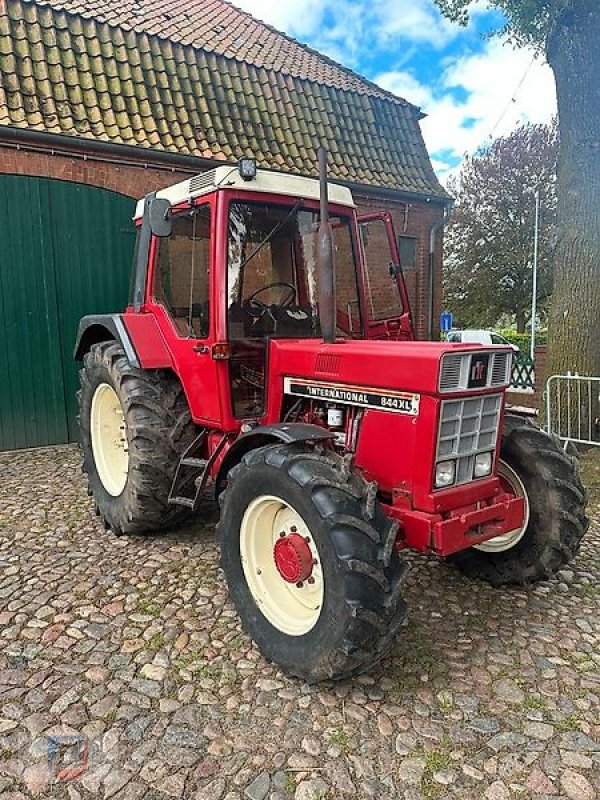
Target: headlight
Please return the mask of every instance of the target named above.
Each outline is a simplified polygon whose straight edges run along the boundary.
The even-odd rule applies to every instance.
[[[491,474],[493,462],[493,453],[489,452],[479,453],[475,457],[473,476],[475,478],[479,478],[487,476]]]
[[[455,481],[456,463],[454,460],[451,460],[438,463],[435,470],[435,487],[440,488],[452,485]]]

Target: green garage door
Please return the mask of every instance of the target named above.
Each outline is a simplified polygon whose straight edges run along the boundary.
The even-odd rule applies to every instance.
[[[48,445],[76,440],[76,412],[77,368],[72,356],[78,321],[83,314],[122,310],[127,302],[134,234],[131,218],[134,208],[134,200],[109,191],[73,183],[40,178],[1,175],[0,184],[0,450]]]

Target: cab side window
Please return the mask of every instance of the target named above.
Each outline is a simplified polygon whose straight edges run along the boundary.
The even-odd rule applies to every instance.
[[[155,300],[167,309],[180,336],[188,338],[204,338],[208,336],[209,326],[209,273],[210,251],[210,227],[211,217],[210,206],[206,204],[174,216],[171,236],[159,241],[158,259],[155,267],[153,292]]]

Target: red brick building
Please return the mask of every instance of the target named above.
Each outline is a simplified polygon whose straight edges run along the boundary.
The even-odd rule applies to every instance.
[[[0,286],[4,299],[0,321],[0,371],[10,379],[0,391],[0,449],[68,440],[74,436],[74,374],[69,355],[78,316],[123,302],[132,240],[126,224],[134,198],[224,162],[234,163],[242,156],[255,156],[260,167],[312,176],[317,174],[316,149],[321,142],[328,146],[331,179],[349,186],[360,209],[391,209],[408,273],[416,330],[422,339],[436,332],[440,308],[442,223],[449,198],[435,177],[419,128],[419,109],[221,0],[46,0],[0,0],[0,200],[10,227],[0,246]],[[45,411],[32,399],[41,384],[48,398]]]

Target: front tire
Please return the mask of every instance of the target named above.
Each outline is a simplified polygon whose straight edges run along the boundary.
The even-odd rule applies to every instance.
[[[230,471],[222,500],[221,520],[219,524],[222,567],[227,578],[230,594],[244,627],[267,659],[276,662],[288,674],[310,682],[342,678],[368,669],[388,652],[407,611],[399,591],[405,571],[394,546],[397,526],[386,517],[366,482],[333,453],[319,453],[304,446],[275,444],[254,450]]]
[[[451,556],[448,560],[454,564],[468,577],[485,580],[495,586],[514,584],[523,585],[549,578],[573,559],[578,552],[582,538],[588,528],[588,520],[585,514],[586,494],[578,475],[576,459],[566,454],[558,441],[526,419],[508,414],[505,419],[500,455],[499,475],[513,494],[524,496],[526,513],[523,527]]]
[[[80,372],[79,421],[84,473],[88,476],[88,491],[94,498],[97,512],[106,527],[118,534],[147,532],[181,521],[190,512],[168,504],[169,491],[180,456],[193,439],[196,433],[182,388],[175,377],[161,371],[148,372],[131,366],[122,347],[113,341],[94,344],[84,357],[83,368]]]

